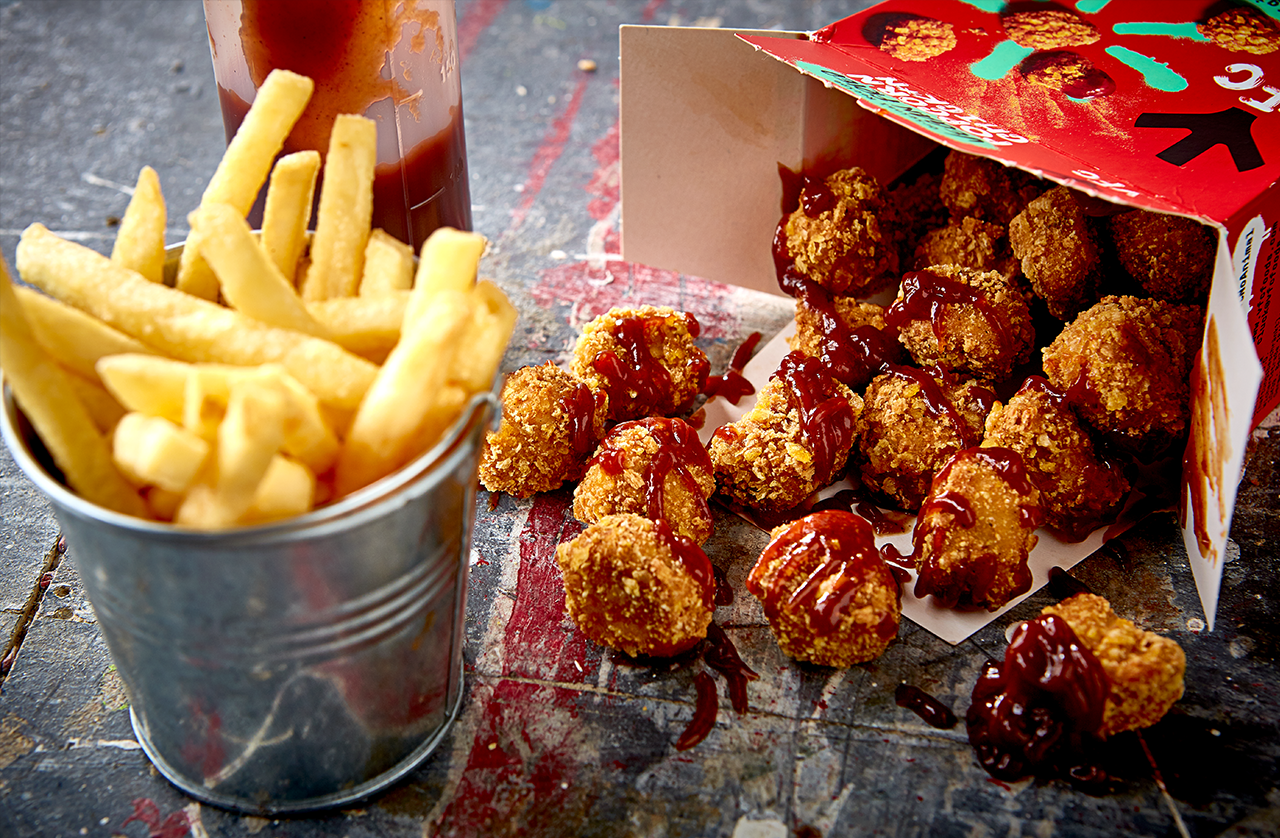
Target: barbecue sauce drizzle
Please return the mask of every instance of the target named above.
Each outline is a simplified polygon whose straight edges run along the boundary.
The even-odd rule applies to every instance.
[[[651,417],[619,423],[600,446],[589,464],[601,468],[605,473],[616,476],[625,471],[626,451],[617,444],[621,432],[632,427],[643,427],[659,447],[645,465],[642,475],[644,491],[645,516],[660,522],[664,520],[665,485],[668,475],[674,475],[683,480],[703,516],[710,517],[707,500],[690,468],[701,468],[708,474],[713,473],[713,465],[694,428],[679,418]]]
[[[591,362],[592,368],[606,380],[606,388],[611,405],[629,406],[631,410],[619,410],[614,413],[657,412],[672,391],[671,373],[663,363],[652,355],[647,337],[648,327],[661,328],[664,317],[629,316],[618,319],[612,334],[619,347],[619,351],[602,351]],[[704,381],[710,364],[702,353],[691,353],[686,363],[693,380]],[[682,312],[690,337],[697,338],[700,333],[700,326],[693,314]]]
[[[709,399],[718,396],[726,399],[732,404],[737,405],[743,398],[756,392],[751,382],[742,374],[742,370],[751,358],[762,337],[761,332],[752,332],[735,351],[728,369],[723,376],[713,375],[708,377],[704,393]]]

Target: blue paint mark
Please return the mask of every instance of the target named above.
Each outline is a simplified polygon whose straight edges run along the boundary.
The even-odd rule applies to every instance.
[[[1078,11],[1083,14],[1091,14],[1099,12],[1108,5],[1109,0],[1080,0],[1075,4]]]
[[[1163,36],[1188,39],[1206,43],[1209,39],[1200,32],[1195,23],[1149,22],[1128,22],[1115,24],[1112,28],[1117,35],[1140,35]]]
[[[983,79],[993,81],[1002,78],[1025,58],[1032,53],[1033,49],[1021,46],[1011,41],[1001,41],[987,57],[971,65],[970,70],[976,76]]]
[[[992,13],[1001,13],[1007,4],[1004,0],[963,0],[968,4],[982,11]]]
[[[1142,74],[1146,83],[1153,88],[1166,92],[1178,92],[1187,88],[1188,83],[1185,78],[1165,65],[1150,57],[1121,46],[1112,46],[1105,49],[1106,53]]]

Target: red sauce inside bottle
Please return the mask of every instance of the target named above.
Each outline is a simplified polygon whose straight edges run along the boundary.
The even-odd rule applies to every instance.
[[[876,546],[871,524],[859,516],[834,509],[812,514],[793,524],[768,545],[747,579],[747,588],[771,611],[804,609],[808,614],[817,636],[829,635],[837,629],[845,612],[864,583],[887,571]],[[882,637],[893,637],[897,630],[897,625],[883,624],[877,628]],[[813,556],[821,557],[821,564],[811,568]],[[823,583],[833,579],[835,583],[822,590]],[[798,586],[793,580],[803,577]]]
[[[690,494],[700,506],[700,511],[705,517],[710,515],[706,499],[691,469],[698,468],[710,475],[714,470],[709,454],[700,441],[694,428],[679,418],[650,417],[621,423],[607,436],[592,459],[591,464],[612,475],[620,475],[625,467],[626,451],[618,446],[623,437],[622,432],[636,427],[643,428],[658,445],[657,451],[650,457],[643,470],[645,516],[661,523],[664,519],[665,489],[667,478],[673,475],[683,480]]]
[[[1095,735],[1100,727],[1109,687],[1103,667],[1060,616],[1049,614],[1020,624],[1001,663],[988,661],[974,688],[966,720],[969,738],[981,765],[995,778],[1013,781],[1034,773],[1079,774],[1078,756],[1082,743]]]
[[[356,0],[334,0],[320,4],[305,0],[245,0],[241,21],[241,37],[254,84],[260,84],[272,68],[288,69],[310,77],[316,84],[313,95],[280,154],[311,148],[325,154],[334,115],[361,112],[371,102],[401,95],[396,81],[381,77],[387,31],[403,24],[419,25],[417,39],[427,40],[439,21],[436,12],[405,8],[390,20]],[[462,105],[460,99],[446,127],[407,150],[400,161],[381,163],[375,167],[373,224],[418,249],[428,234],[441,225],[470,230],[472,224]],[[240,97],[220,85],[218,89],[228,141],[234,135],[250,107]]]

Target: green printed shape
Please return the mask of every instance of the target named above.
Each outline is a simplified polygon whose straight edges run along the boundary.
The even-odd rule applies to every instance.
[[[1007,4],[1004,0],[963,0],[968,4],[982,11],[990,13],[998,13],[1002,12]]]
[[[1280,5],[1272,0],[1244,0],[1257,10],[1275,19],[1280,20]]]
[[[1208,38],[1199,31],[1195,23],[1149,22],[1129,22],[1115,24],[1112,28],[1117,35],[1139,35],[1162,36],[1190,39],[1201,42],[1207,42]]]
[[[907,104],[879,90],[861,83],[843,74],[823,66],[803,61],[797,61],[795,66],[802,71],[848,92],[880,109],[890,112],[930,132],[949,140],[984,149],[995,149],[994,144],[960,129],[929,113]]]
[[[1006,40],[998,44],[987,57],[971,65],[970,70],[976,76],[985,80],[994,81],[1002,78],[1025,58],[1031,54],[1034,50]]]
[[[1101,11],[1111,0],[1079,0],[1076,4],[1077,10],[1083,14],[1092,14]]]
[[[1112,46],[1105,49],[1106,53],[1142,74],[1146,83],[1153,88],[1165,92],[1180,92],[1188,87],[1188,81],[1182,76],[1165,65],[1150,57],[1121,46]]]

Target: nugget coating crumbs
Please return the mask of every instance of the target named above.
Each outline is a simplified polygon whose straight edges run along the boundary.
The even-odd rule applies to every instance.
[[[1197,24],[1197,30],[1212,42],[1230,51],[1257,54],[1268,54],[1280,48],[1280,26],[1273,19],[1254,9],[1236,5],[1214,16],[1204,23]]]
[[[922,62],[950,51],[957,43],[953,25],[943,21],[911,14],[892,14],[886,16],[878,46],[880,50],[899,60],[914,62]]]
[[[1008,448],[1020,454],[1032,481],[1040,491],[1046,524],[1056,529],[1069,541],[1078,542],[1098,527],[1114,520],[1130,487],[1121,466],[1098,456],[1092,440],[1060,393],[1051,390],[1047,380],[1033,375],[1004,405],[996,404],[987,417],[982,445]]]
[[[917,243],[911,270],[921,270],[936,265],[953,265],[987,271],[997,271],[1010,278],[1020,272],[1020,267],[1009,246],[1006,227],[966,216],[926,233]]]
[[[1021,46],[1032,49],[1043,50],[1094,43],[1101,38],[1096,27],[1073,13],[1062,10],[1039,10],[1006,15],[1000,18],[1008,38]]]
[[[940,606],[948,608],[996,610],[1031,588],[1032,576],[1027,560],[1038,539],[1034,532],[1042,519],[1039,491],[1029,477],[1020,456],[1009,448],[968,448],[954,455],[935,477],[920,512],[913,537],[918,576],[915,588],[917,598],[932,595]]]
[[[1146,454],[1159,453],[1185,432],[1189,416],[1189,375],[1199,343],[1204,311],[1199,306],[1171,304],[1127,296],[1106,296],[1067,325],[1043,352],[1043,373],[1056,390],[1065,392],[1080,416],[1096,431],[1134,451]]]
[[[701,331],[695,316],[668,307],[647,305],[632,308],[616,307],[587,323],[575,346],[571,372],[595,389],[609,394],[609,421],[623,421],[655,415],[669,416],[686,411],[706,384],[710,366],[704,351],[693,343]]]
[[[712,618],[714,579],[710,561],[697,545],[674,534],[661,522],[628,513],[605,516],[571,541],[558,545],[556,555],[563,576],[567,611],[577,626],[592,641],[630,654],[668,657],[686,650],[704,638]]]
[[[796,333],[788,339],[788,346],[793,350],[800,351],[811,357],[820,358],[823,352],[825,340],[823,313],[808,305],[803,297],[798,299],[795,308]],[[886,327],[884,318],[885,308],[875,303],[862,302],[850,297],[831,297],[831,303],[838,319],[847,331],[851,333],[862,327],[868,327],[883,331]]]
[[[899,331],[899,340],[920,367],[937,366],[947,371],[968,373],[995,383],[1010,377],[1015,366],[1025,363],[1031,356],[1035,337],[1029,305],[1021,288],[1001,273],[949,265],[935,265],[928,269],[907,274],[903,279],[897,298],[886,312],[886,323]]]
[[[962,380],[909,367],[894,367],[871,382],[864,394],[862,408],[855,423],[856,445],[851,458],[864,485],[888,505],[915,512],[928,493],[933,476],[955,453],[980,441],[985,418],[995,400],[992,392],[974,380]]]
[[[1029,174],[986,158],[953,151],[944,160],[944,171],[938,195],[954,217],[970,216],[1005,226],[1033,199],[1044,191],[1048,185]]]
[[[1216,236],[1211,228],[1193,219],[1143,210],[1134,210],[1113,215],[1108,221],[1111,238],[1120,263],[1152,297],[1172,302],[1204,304],[1211,283],[1217,246]]]
[[[854,392],[822,371],[821,364],[794,351],[785,358],[779,370],[762,388],[752,409],[739,419],[716,430],[708,447],[720,493],[742,506],[766,512],[780,512],[792,509],[814,492],[830,484],[845,465],[853,443],[853,424],[863,402]]]
[[[1008,224],[1011,247],[1036,295],[1043,299],[1050,314],[1065,322],[1098,300],[1103,257],[1091,221],[1086,215],[1077,192],[1059,185],[1032,201]]]
[[[820,665],[844,668],[879,657],[898,633],[901,611],[899,586],[876,548],[873,530],[867,520],[848,512],[827,509],[773,529],[770,541],[747,577],[747,589],[761,601],[768,620],[781,649],[795,659]]]
[[[856,167],[835,172],[821,181],[806,179],[799,205],[783,223],[786,251],[799,273],[838,295],[868,296],[886,288],[894,281],[899,269],[899,242],[901,237],[897,215],[879,182],[863,169]]]
[[[1045,607],[1041,614],[1055,614],[1066,620],[1078,638],[1100,662],[1106,674],[1110,689],[1105,705],[1100,735],[1106,737],[1127,730],[1149,727],[1159,721],[1184,693],[1185,653],[1175,641],[1137,627],[1134,623],[1115,614],[1107,600],[1094,594],[1080,593],[1057,605]]]
[[[941,174],[926,172],[910,183],[901,183],[889,188],[888,200],[898,216],[905,243],[917,241],[931,231],[948,223],[950,211],[942,202],[939,194],[941,179]]]
[[[574,491],[573,512],[577,520],[591,524],[610,514],[627,512],[665,521],[675,533],[701,544],[711,536],[713,521],[707,501],[715,492],[716,484],[711,460],[693,428],[681,419],[653,417],[619,424],[610,431],[590,462],[585,474]]]
[[[502,391],[502,415],[499,429],[486,434],[479,471],[480,481],[490,492],[503,492],[522,498],[554,489],[581,476],[590,455],[604,435],[607,400],[603,393],[592,392],[584,383],[548,361],[544,365],[522,367],[508,376]]]

